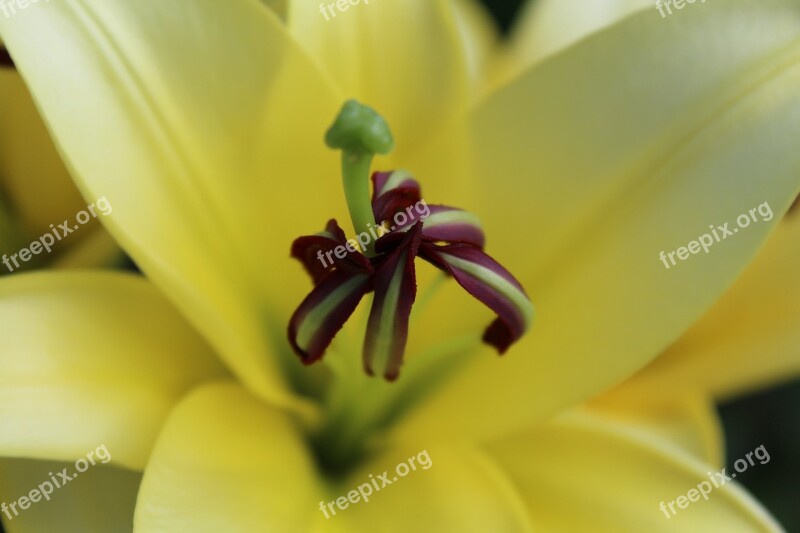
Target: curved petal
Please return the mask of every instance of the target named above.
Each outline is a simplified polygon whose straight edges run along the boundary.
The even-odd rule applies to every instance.
[[[144,475],[135,514],[135,530],[139,533],[159,532],[184,533],[202,532],[307,531],[321,498],[322,489],[317,481],[313,463],[292,421],[284,414],[260,402],[239,386],[231,384],[216,384],[193,391],[171,413],[159,438]]]
[[[800,376],[800,295],[800,215],[796,212],[787,216],[740,279],[704,317],[662,355],[607,396],[614,404],[634,402],[640,404],[664,402],[676,394],[696,392],[713,395],[722,399]]]
[[[728,483],[715,487],[709,480],[710,465],[696,459],[681,449],[643,431],[596,417],[581,415],[570,415],[543,426],[539,430],[491,445],[490,454],[506,471],[520,491],[535,524],[546,531],[781,531],[780,527],[757,502],[735,483]],[[698,486],[702,482],[708,500],[700,497]],[[675,500],[682,496],[680,509]],[[691,501],[685,496],[692,490]],[[667,511],[659,509],[662,501]],[[670,504],[676,513],[669,511]]]
[[[637,427],[662,438],[681,448],[717,469],[722,468],[725,451],[722,423],[716,409],[716,405],[711,398],[702,395],[676,396],[657,405],[636,402],[620,403],[610,403],[605,394],[592,400],[587,406],[590,411],[619,422]]]
[[[74,217],[75,213],[86,206],[61,159],[42,119],[20,74],[14,69],[0,68],[0,187],[24,225],[26,236],[32,238],[49,229],[49,225]]]
[[[143,467],[158,431],[173,403],[191,387],[200,382],[225,376],[225,372],[209,348],[149,283],[137,276],[99,272],[83,273],[59,273],[44,272],[11,276],[0,281],[0,336],[3,340],[0,363],[0,453],[6,456],[64,460],[73,460],[102,443],[107,444],[115,463],[134,468]]]
[[[74,184],[19,73],[14,69],[0,68],[0,220],[0,253],[12,254],[51,230],[50,224],[58,224],[67,219],[74,220],[76,214],[87,206]],[[35,257],[31,263],[20,263],[20,270],[33,266],[36,259],[59,261],[71,256],[71,266],[103,266],[120,257],[121,253],[98,221],[92,220],[68,240],[56,241],[52,246],[53,254]],[[107,243],[101,251],[88,243],[101,241]]]
[[[285,20],[287,14],[288,8],[288,0],[260,0],[263,4],[270,8],[280,18]]]
[[[513,69],[518,72],[547,57],[564,49],[591,34],[613,24],[635,12],[646,8],[654,11],[654,0],[544,0],[529,0],[517,19],[512,34]]]
[[[1,516],[6,533],[39,533],[47,531],[70,533],[100,532],[107,533],[131,533],[134,509],[142,474],[138,472],[97,464],[75,477],[76,471],[73,463],[0,458],[0,502],[13,503],[23,496],[30,497],[33,489],[41,494],[32,496],[38,501],[25,503],[26,509],[7,507]],[[71,480],[58,488],[54,486],[51,476],[61,483],[59,474],[65,467]],[[45,498],[41,492],[53,491]],[[43,483],[50,483],[49,487]]]
[[[112,267],[124,264],[125,256],[111,235],[102,228],[98,227],[82,240],[65,249],[63,253],[54,259],[50,266],[57,269],[82,269],[94,267]]]
[[[410,442],[376,455],[359,468],[342,483],[331,489],[328,501],[360,487],[365,494],[374,479],[372,494],[367,494],[368,501],[359,498],[355,504],[348,503],[344,511],[334,505],[335,515],[331,515],[326,525],[341,521],[345,531],[367,531],[377,528],[388,533],[415,531],[466,531],[533,532],[530,519],[509,476],[488,457],[479,451],[464,447],[430,444],[415,447]],[[318,531],[328,531],[324,526]]]
[[[19,250],[27,241],[20,227],[21,225],[19,221],[8,202],[0,194],[0,246],[4,251],[9,250]]]
[[[293,238],[304,231],[286,222],[322,210],[306,200],[338,198],[338,180],[309,178],[337,174],[336,154],[326,149],[320,138],[340,105],[337,97],[270,10],[254,0],[221,3],[215,0],[190,0],[129,2],[122,0],[65,0],[26,10],[23,16],[0,20],[0,31],[86,195],[106,196],[115,209],[105,224],[150,279],[172,299],[246,384],[263,396],[288,405],[292,401],[273,354],[270,333],[282,319],[274,314],[277,308],[289,314],[303,273],[281,268]],[[340,217],[344,212],[324,209],[327,214]]]
[[[493,72],[496,50],[500,43],[500,33],[491,14],[487,12],[484,3],[477,0],[450,0],[453,6],[456,21],[466,54],[468,70],[471,80],[470,84],[474,97],[479,97],[486,86],[489,75]]]
[[[296,40],[315,57],[319,66],[329,73],[346,96],[355,98],[374,108],[386,118],[397,142],[394,160],[402,161],[405,155],[425,145],[457,116],[465,112],[469,96],[467,56],[459,33],[454,6],[450,0],[384,0],[316,3],[305,0],[291,0],[289,26]]]
[[[783,0],[734,0],[682,11],[680,18],[664,20],[655,12],[636,15],[543,64],[488,100],[475,118],[478,154],[486,177],[481,202],[497,216],[481,216],[492,246],[514,252],[505,266],[516,274],[538,309],[536,326],[503,361],[481,356],[443,388],[407,424],[408,431],[461,432],[485,436],[522,427],[624,380],[662,352],[708,310],[750,261],[800,189],[800,155],[794,142],[800,135],[800,106],[796,97],[800,83],[800,4]],[[659,251],[678,249],[709,231],[709,225],[729,222],[767,201],[775,218],[762,220],[669,271],[659,258]],[[471,413],[462,419],[444,414],[458,411]]]

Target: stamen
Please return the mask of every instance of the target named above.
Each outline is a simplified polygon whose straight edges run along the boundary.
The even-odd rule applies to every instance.
[[[379,374],[389,381],[397,380],[403,363],[410,317],[417,295],[416,262],[418,258],[434,265],[498,316],[483,332],[483,341],[503,353],[530,328],[534,313],[533,307],[520,283],[500,264],[484,252],[485,236],[479,219],[469,212],[445,205],[429,205],[422,198],[421,185],[406,171],[376,172],[371,176],[374,194],[370,195],[370,167],[374,154],[387,154],[394,145],[388,125],[375,111],[354,101],[348,101],[326,135],[327,145],[342,150],[343,183],[349,210],[358,239],[347,239],[335,220],[330,220],[324,232],[295,239],[291,255],[302,262],[316,286],[294,313],[289,326],[289,340],[303,362],[309,364],[321,359],[336,334],[352,314],[363,297],[374,291],[362,352],[363,366],[368,375]],[[377,226],[376,220],[390,225],[390,233],[362,242],[361,236]]]

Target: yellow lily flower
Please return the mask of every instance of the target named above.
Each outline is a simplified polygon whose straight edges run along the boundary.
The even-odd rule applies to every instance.
[[[778,530],[762,507],[734,484],[723,485],[707,500],[668,520],[657,503],[693,488],[719,460],[713,419],[702,397],[671,402],[660,411],[621,420],[616,409],[573,407],[625,380],[658,356],[706,313],[750,263],[800,191],[797,91],[800,71],[794,60],[800,29],[800,7],[792,0],[729,0],[664,19],[654,10],[633,15],[530,67],[472,107],[484,88],[491,32],[473,4],[452,0],[372,0],[323,16],[316,3],[289,0],[280,15],[256,0],[66,1],[35,5],[0,23],[2,36],[82,189],[115,205],[107,228],[147,275],[45,272],[10,277],[0,282],[0,338],[4,339],[0,382],[2,474],[0,500],[13,502],[63,465],[38,461],[72,461],[104,443],[118,468],[80,478],[47,504],[40,502],[6,521],[13,531],[62,530],[67,522],[82,531],[154,531],[459,531]],[[337,157],[319,139],[348,98],[363,100],[386,117],[397,142],[392,155],[376,158],[375,169],[408,168],[424,179],[426,194],[475,209],[485,224],[492,251],[509,264],[538,306],[537,326],[500,360],[477,349],[486,317],[449,283],[413,318],[407,363],[397,383],[367,377],[359,371],[360,333],[352,324],[340,333],[321,367],[300,368],[290,350],[283,328],[307,286],[302,273],[286,264],[291,241],[332,217],[348,220],[337,184]],[[657,254],[766,201],[775,215],[676,269],[666,271]],[[790,361],[771,372],[798,370]],[[421,288],[434,276],[420,272]],[[375,487],[366,502],[364,484]]]
[[[122,259],[122,254],[114,241],[96,220],[89,218],[79,232],[74,232],[74,221],[69,226],[75,234],[61,242],[62,230],[58,230],[58,239],[54,236],[44,238],[52,253],[45,253],[40,243],[37,254],[28,256],[27,262],[18,257],[10,260],[20,249],[27,248],[41,236],[55,231],[51,226],[75,220],[75,215],[87,207],[87,202],[81,197],[60,157],[27,89],[0,41],[0,253],[5,261],[0,266],[0,276],[46,265],[54,267],[84,267],[110,265]]]

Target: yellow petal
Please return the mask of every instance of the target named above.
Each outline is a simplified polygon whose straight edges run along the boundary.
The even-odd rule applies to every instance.
[[[733,481],[715,488],[708,474],[712,467],[658,437],[625,425],[586,415],[570,415],[543,426],[539,430],[494,444],[490,453],[507,472],[522,494],[535,525],[544,531],[781,531],[779,527],[763,508]],[[706,501],[700,494],[698,488],[700,483],[709,497]],[[659,507],[662,500],[667,508],[666,515]],[[670,502],[676,511],[673,516],[668,509]],[[679,508],[676,499],[681,496],[683,508]],[[694,501],[689,501],[686,496],[693,489],[691,497]]]
[[[360,467],[342,483],[331,488],[326,503],[343,497],[357,503],[340,502],[345,509],[335,506],[326,509],[329,516],[325,520],[322,510],[316,510],[325,526],[343,522],[347,531],[366,531],[376,529],[384,532],[435,531],[484,532],[520,532],[533,531],[528,515],[516,489],[505,472],[498,468],[494,461],[481,452],[458,446],[416,445],[406,444],[377,455]],[[318,531],[329,531],[324,526]],[[366,494],[368,502],[360,496]]]
[[[280,18],[285,19],[287,13],[288,7],[288,0],[260,0],[261,2],[275,12]]]
[[[659,403],[677,394],[696,392],[712,394],[721,399],[796,377],[800,374],[800,281],[800,215],[794,213],[787,216],[740,279],[706,315],[661,356],[610,394],[608,399],[616,403]]]
[[[398,133],[398,150],[388,158],[377,161],[376,168],[405,168],[410,170],[421,183],[425,197],[431,203],[445,203],[469,208],[467,202],[475,197],[474,188],[475,177],[471,163],[467,119],[467,113],[478,99],[488,91],[496,69],[496,57],[498,53],[499,33],[484,6],[475,0],[448,0],[460,42],[459,47],[465,63],[467,87],[462,99],[462,92],[452,93],[446,107],[438,107],[442,116],[426,113],[420,117],[422,123],[410,124],[407,132]],[[429,95],[445,82],[428,79],[424,89]],[[409,99],[401,104],[408,106],[403,113],[416,109],[416,103]],[[405,149],[410,140],[418,145],[411,152]],[[392,99],[399,102],[408,95],[396,95]],[[463,59],[453,58],[448,62],[453,64]],[[454,114],[449,120],[444,115],[448,113]],[[446,83],[463,83],[454,81]]]
[[[291,0],[289,25],[294,38],[314,56],[319,66],[328,72],[346,96],[356,98],[373,107],[383,115],[391,126],[396,142],[396,147],[392,160],[408,165],[406,158],[448,127],[454,118],[465,112],[469,94],[467,53],[460,35],[463,25],[457,24],[454,3],[449,0],[376,0],[352,4],[346,1],[317,3],[304,0]],[[465,12],[458,10],[459,21]]]
[[[87,196],[106,196],[115,211],[103,222],[146,274],[174,301],[248,386],[264,396],[286,404],[291,402],[271,346],[270,333],[302,298],[304,274],[287,257],[292,238],[317,231],[331,214],[341,215],[345,202],[335,202],[339,210],[326,208],[340,193],[336,155],[321,142],[325,130],[341,102],[288,35],[282,24],[269,9],[255,1],[224,3],[213,0],[176,0],[156,5],[120,0],[67,0],[32,7],[12,19],[0,18],[1,34]]]
[[[474,97],[479,96],[494,66],[494,62],[500,38],[499,31],[490,15],[483,4],[476,0],[451,0],[458,29],[465,49],[471,89]]]
[[[722,424],[719,419],[715,404],[710,398],[701,395],[672,397],[658,405],[644,405],[635,401],[624,403],[611,403],[606,400],[606,395],[602,395],[591,401],[587,407],[593,412],[618,422],[635,426],[678,446],[717,469],[722,468],[725,449]]]
[[[18,250],[27,240],[24,233],[21,229],[21,224],[8,202],[0,196],[0,247],[4,250]]]
[[[80,195],[65,167],[19,73],[14,69],[0,68],[0,212],[0,219],[0,249],[10,255],[52,230],[50,226],[68,219],[74,221],[77,213],[85,209],[88,204]],[[64,241],[56,241],[52,248],[53,252],[32,257],[30,263],[21,262],[18,271],[65,257],[80,249],[71,261],[73,266],[100,266],[108,264],[122,255],[97,220],[92,219]],[[101,252],[85,244],[91,241],[98,242],[102,238],[107,244]],[[5,267],[0,272],[8,273]]]
[[[14,508],[17,514],[8,506],[8,514],[1,514],[6,533],[40,533],[44,532],[75,533],[99,532],[106,533],[130,533],[132,529],[133,513],[142,473],[118,468],[98,462],[82,473],[76,471],[74,463],[63,463],[47,461],[15,459],[0,459],[0,501],[10,505],[21,497],[33,497],[38,501],[22,502],[27,509],[20,508],[18,502]],[[68,469],[66,474],[71,480],[65,483],[59,474],[64,468]],[[51,476],[55,477],[60,486],[56,488]],[[38,491],[40,495],[30,495],[33,490]],[[45,498],[41,492],[52,492]],[[95,447],[85,450],[90,453]]]
[[[207,346],[150,284],[140,277],[108,273],[43,273],[13,275],[0,281],[0,337],[4,342],[0,354],[0,428],[0,453],[6,456],[63,460],[73,460],[102,443],[106,444],[116,464],[137,468],[143,467],[159,429],[171,407],[184,392],[199,382],[224,376],[224,371]]]
[[[183,533],[222,531],[248,533],[258,531],[307,531],[321,495],[311,458],[292,421],[284,414],[262,403],[239,386],[231,384],[217,384],[192,391],[172,412],[159,438],[145,473],[135,515],[135,528],[138,533],[160,532]]]
[[[516,22],[512,34],[512,46],[515,68],[517,72],[577,42],[588,35],[609,26],[635,12],[646,8],[655,12],[653,0],[544,0],[528,1]]]
[[[7,198],[24,225],[27,237],[34,237],[49,229],[49,224],[58,223],[67,218],[74,218],[75,213],[86,206],[64,165],[19,73],[14,69],[0,68],[0,184]]]
[[[683,11],[679,22],[648,13],[636,15],[547,61],[489,99],[476,115],[477,147],[484,175],[481,202],[487,214],[479,212],[490,239],[488,251],[519,277],[537,309],[537,320],[527,337],[500,360],[486,352],[425,404],[405,426],[411,432],[451,433],[456,431],[483,436],[520,428],[622,381],[661,353],[709,309],[745,267],[800,190],[800,154],[795,147],[800,131],[800,66],[795,62],[800,34],[800,7],[796,2],[735,0]],[[667,271],[658,252],[678,249],[709,231],[709,225],[730,222],[767,201],[776,215],[771,221],[762,220]],[[462,322],[480,327],[479,305],[452,306],[456,318],[472,312],[474,319]],[[470,417],[453,417],[454,412],[469,412]]]
[[[79,242],[65,249],[62,254],[55,258],[50,266],[54,268],[70,268],[77,269],[95,266],[114,266],[122,264],[124,260],[124,256],[113,238],[102,228],[98,228]]]

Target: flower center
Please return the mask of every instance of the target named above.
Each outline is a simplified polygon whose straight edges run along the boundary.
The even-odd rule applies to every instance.
[[[354,101],[348,101],[325,137],[330,148],[342,149],[342,170],[345,195],[357,238],[348,240],[336,220],[330,220],[325,230],[316,235],[297,238],[292,247],[292,256],[302,262],[316,286],[293,315],[289,325],[289,340],[304,364],[310,364],[320,360],[333,339],[366,295],[373,294],[362,353],[364,371],[370,375],[379,374],[389,381],[397,380],[403,362],[410,314],[416,298],[416,259],[423,259],[454,279],[469,293],[496,313],[498,318],[485,330],[483,340],[503,353],[526,332],[532,321],[533,307],[519,282],[502,266],[483,251],[485,238],[478,218],[458,208],[441,205],[431,206],[423,199],[420,184],[404,171],[372,173],[372,193],[370,197],[370,165],[374,154],[387,154],[393,148],[393,139],[386,121],[373,110]]]
[[[323,232],[295,239],[291,255],[302,263],[315,285],[289,320],[288,340],[304,365],[320,362],[341,329],[356,313],[360,301],[372,298],[368,310],[343,340],[338,338],[332,355],[325,359],[334,376],[324,402],[326,407],[325,422],[314,442],[327,464],[346,465],[361,453],[366,445],[366,437],[388,426],[457,366],[468,359],[464,356],[482,340],[502,354],[524,335],[533,320],[533,306],[516,278],[483,250],[486,240],[479,218],[461,209],[440,204],[430,205],[423,199],[421,185],[405,170],[370,173],[373,155],[390,153],[394,143],[387,122],[373,110],[354,101],[347,102],[326,135],[327,146],[342,151],[342,183],[356,238],[348,239],[336,220],[329,220]],[[397,383],[403,364],[412,312],[417,300],[417,259],[434,266],[498,316],[481,335],[475,331],[456,339],[447,339],[416,357],[414,363],[403,370],[404,378]],[[351,331],[355,328],[363,343],[360,348]],[[370,379],[375,375],[383,376],[384,380]],[[426,303],[431,297],[426,294],[421,300]]]

